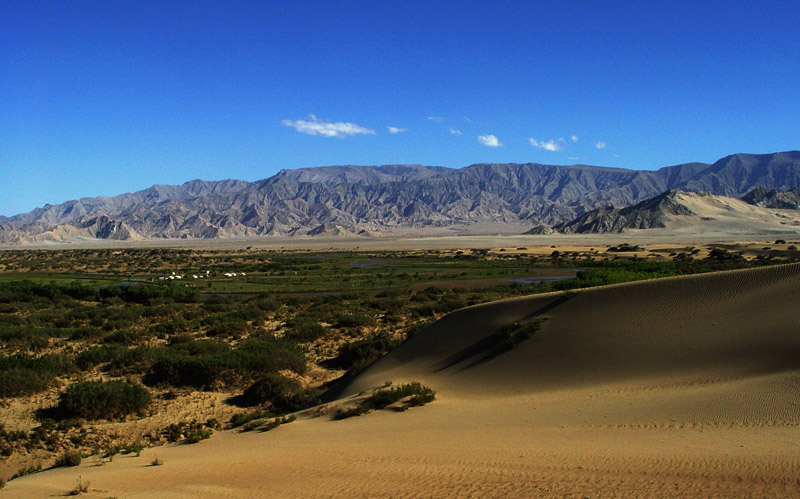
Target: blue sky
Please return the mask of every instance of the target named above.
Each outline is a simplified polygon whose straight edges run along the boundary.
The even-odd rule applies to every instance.
[[[0,215],[10,215],[84,196],[115,195],[158,184],[179,184],[194,178],[254,180],[270,176],[281,169],[323,165],[413,163],[459,167],[482,162],[577,163],[648,169],[690,161],[710,162],[736,152],[766,153],[800,148],[800,2],[512,2],[364,1],[288,2],[142,1],[50,2],[3,0],[0,9]]]

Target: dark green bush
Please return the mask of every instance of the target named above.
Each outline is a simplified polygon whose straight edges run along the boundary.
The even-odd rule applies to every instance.
[[[374,317],[361,313],[348,313],[340,316],[336,322],[336,326],[345,328],[358,327],[373,327],[377,325],[377,322]]]
[[[154,303],[165,303],[167,298],[179,303],[195,303],[200,301],[200,293],[196,290],[190,288],[174,286],[162,286],[140,285],[138,286],[109,286],[100,289],[98,293],[100,298],[104,300],[112,298],[118,298],[126,302],[143,304]]]
[[[352,371],[358,370],[373,362],[386,353],[399,345],[399,341],[383,336],[380,336],[370,339],[361,340],[343,345],[340,349],[338,355],[331,363],[334,367],[338,367]]]
[[[496,334],[502,343],[508,348],[515,348],[518,344],[531,338],[541,327],[543,321],[541,319],[525,324],[516,322],[504,324]]]
[[[418,382],[413,382],[391,388],[378,390],[355,406],[338,412],[335,419],[343,419],[368,413],[374,410],[378,410],[383,409],[403,399],[409,397],[403,406],[405,408],[424,405],[435,400],[435,392],[430,388],[423,385]]]
[[[208,439],[212,435],[213,430],[205,425],[196,421],[190,422],[183,422],[171,424],[164,430],[165,437],[170,442],[179,442],[182,438],[185,443],[192,444],[197,443],[202,440]]]
[[[276,417],[266,422],[259,420],[255,420],[245,425],[242,431],[247,431],[258,430],[262,432],[266,432],[276,428],[282,425],[290,423],[296,420],[296,416],[292,415]]]
[[[189,431],[186,435],[186,443],[190,444],[194,444],[211,437],[213,430],[206,428],[199,428]]]
[[[90,348],[82,352],[76,357],[75,362],[81,370],[87,370],[98,365],[111,362],[116,360],[123,356],[128,349],[121,345],[104,345],[102,346]]]
[[[284,335],[288,339],[302,343],[311,342],[323,337],[328,333],[328,329],[320,324],[314,319],[305,317],[293,318],[288,324],[288,328]]]
[[[273,408],[280,412],[291,411],[300,406],[303,396],[303,391],[301,385],[296,381],[276,373],[270,373],[256,381],[247,388],[242,395],[236,398],[235,403],[238,405],[247,407],[270,403]]]
[[[56,377],[70,372],[75,368],[69,358],[56,354],[43,355],[37,357],[21,354],[15,354],[10,356],[0,357],[0,397],[10,397],[26,395],[40,392],[48,388]]]
[[[274,417],[274,414],[268,411],[259,410],[249,413],[235,414],[231,419],[230,424],[232,428],[239,427],[256,420]]]
[[[57,458],[53,466],[54,468],[63,467],[72,467],[79,466],[82,460],[82,456],[78,453],[64,453]]]
[[[258,338],[250,338],[240,343],[236,349],[199,357],[187,357],[177,352],[168,352],[153,364],[145,377],[145,383],[149,385],[165,384],[173,386],[191,386],[201,389],[206,389],[219,382],[225,384],[231,375],[252,380],[263,373],[276,372],[282,369],[289,369],[301,374],[306,370],[305,355],[296,344],[269,336]]]
[[[102,339],[104,343],[111,343],[123,345],[132,345],[144,339],[142,336],[130,331],[118,331]]]
[[[90,381],[71,384],[60,396],[57,411],[62,417],[77,417],[91,420],[119,418],[131,414],[143,411],[149,404],[151,400],[151,395],[144,387],[120,381],[103,382],[99,381]]]

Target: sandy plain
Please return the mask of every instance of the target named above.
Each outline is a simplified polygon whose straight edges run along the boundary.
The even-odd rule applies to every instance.
[[[368,368],[337,393],[327,410],[385,382],[420,381],[438,391],[435,403],[401,413],[381,411],[337,422],[328,416],[306,417],[267,433],[222,432],[197,445],[175,445],[145,450],[140,457],[120,457],[100,467],[87,460],[79,467],[48,471],[11,481],[1,493],[13,497],[48,497],[64,495],[74,488],[79,476],[90,482],[89,497],[800,497],[800,264],[625,284],[585,290],[569,297],[562,294],[539,295],[476,306],[454,312]],[[499,348],[492,338],[502,323],[545,319],[539,333],[512,349]],[[150,466],[156,455],[163,465]]]

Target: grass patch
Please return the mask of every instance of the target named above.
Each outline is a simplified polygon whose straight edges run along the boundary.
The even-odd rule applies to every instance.
[[[392,388],[382,389],[378,390],[355,406],[347,409],[340,410],[336,415],[335,419],[339,420],[362,415],[377,410],[383,409],[403,399],[408,398],[401,407],[401,411],[411,407],[424,405],[435,400],[435,392],[430,388],[423,385],[418,382],[413,382]]]
[[[234,415],[231,419],[230,424],[231,428],[235,428],[243,426],[251,422],[256,420],[269,418],[274,416],[274,414],[268,411],[259,410],[249,413],[243,413]]]
[[[190,422],[182,422],[169,425],[164,431],[166,439],[170,442],[177,442],[182,441],[188,444],[194,444],[206,439],[210,438],[213,433],[213,429],[208,427],[202,423],[195,421]]]
[[[296,420],[296,416],[292,415],[282,416],[273,418],[269,420],[263,419],[256,419],[243,426],[242,432],[257,430],[262,432],[266,432],[276,428],[279,426],[290,423]]]
[[[68,493],[69,496],[74,496],[83,494],[88,492],[90,488],[90,481],[82,479],[82,477],[79,477],[74,488],[70,491]]]
[[[16,473],[10,478],[13,479],[20,478],[24,476],[42,471],[42,465],[40,461],[39,463],[18,469]]]

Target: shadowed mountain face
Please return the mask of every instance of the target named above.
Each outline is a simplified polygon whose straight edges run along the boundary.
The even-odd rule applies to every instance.
[[[800,187],[787,191],[768,190],[757,188],[740,199],[701,192],[671,190],[631,206],[620,208],[609,206],[587,211],[571,221],[559,224],[551,228],[540,225],[529,230],[527,234],[548,234],[553,232],[586,234],[595,233],[621,232],[634,229],[674,228],[699,225],[705,222],[725,223],[730,229],[733,224],[744,230],[745,225],[764,230],[796,229],[800,224],[797,217],[778,212],[778,210],[800,210]]]
[[[769,190],[759,187],[746,195],[741,199],[750,204],[766,208],[783,209],[800,209],[800,186],[787,191],[773,190]]]
[[[651,172],[580,165],[558,166],[535,164],[480,164],[460,169],[411,165],[390,165],[378,167],[342,166],[283,170],[273,177],[252,183],[235,180],[208,182],[197,180],[178,186],[155,186],[139,192],[113,197],[83,198],[8,218],[0,217],[0,242],[11,243],[71,239],[211,238],[266,235],[351,234],[386,231],[397,228],[463,226],[478,223],[513,223],[557,225],[598,207],[632,205],[674,188],[740,197],[757,187],[784,190],[800,185],[800,151],[762,155],[738,154],[721,159],[713,164],[693,163],[671,166]]]
[[[616,208],[612,206],[600,208],[586,212],[570,222],[559,224],[552,229],[564,233],[588,233],[621,232],[628,229],[646,229],[667,227],[673,216],[690,216],[697,215],[681,201],[681,191],[672,190],[625,208]]]

